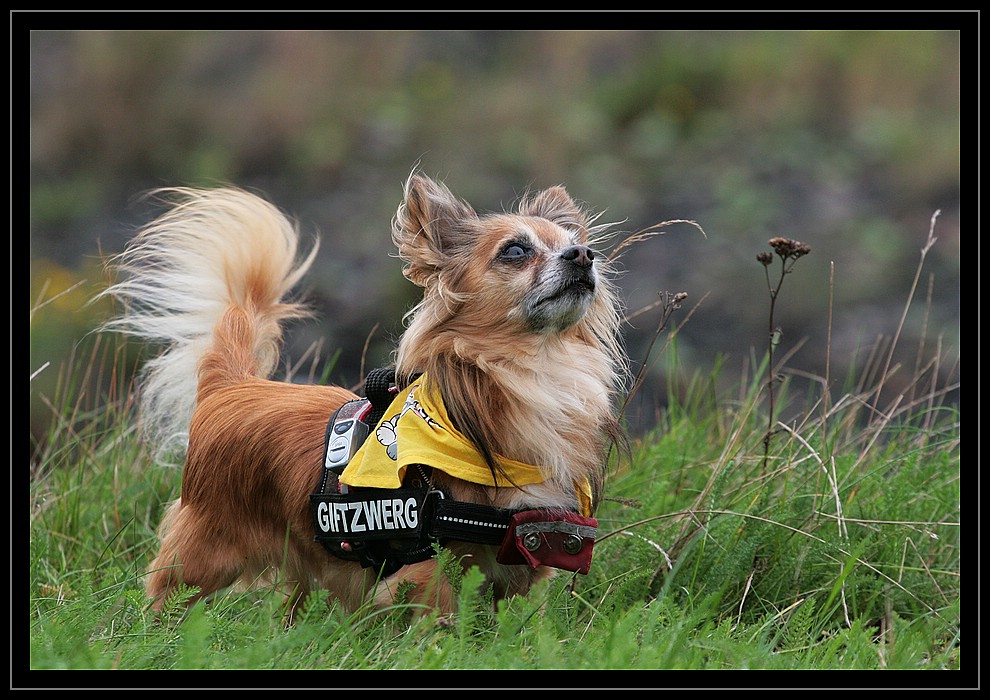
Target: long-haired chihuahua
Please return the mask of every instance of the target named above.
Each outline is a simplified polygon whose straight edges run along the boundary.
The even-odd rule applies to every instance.
[[[148,572],[146,590],[157,611],[180,582],[195,600],[237,583],[280,582],[287,587],[289,616],[311,591],[323,590],[346,608],[402,602],[450,614],[454,606],[451,584],[436,565],[441,546],[466,568],[478,566],[495,598],[523,594],[557,568],[587,573],[597,525],[594,515],[602,491],[608,447],[618,434],[615,404],[627,368],[618,333],[621,316],[605,259],[593,250],[603,228],[559,186],[524,197],[510,213],[479,214],[440,183],[415,172],[408,180],[391,230],[407,279],[423,288],[423,298],[409,313],[382,396],[374,402],[338,386],[306,385],[273,380],[285,321],[309,313],[288,295],[314,261],[317,245],[303,256],[296,227],[275,207],[257,196],[235,188],[165,190],[171,205],[111,261],[118,277],[105,293],[122,302],[123,312],[105,326],[161,345],[160,353],[144,365],[139,394],[143,433],[156,450],[178,446],[185,453],[180,497],[169,506],[160,527],[161,546]]]

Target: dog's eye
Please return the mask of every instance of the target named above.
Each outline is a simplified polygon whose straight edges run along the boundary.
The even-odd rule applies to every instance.
[[[502,260],[511,261],[516,261],[521,260],[527,257],[531,254],[531,249],[527,246],[521,243],[515,242],[510,242],[503,247],[499,255]]]

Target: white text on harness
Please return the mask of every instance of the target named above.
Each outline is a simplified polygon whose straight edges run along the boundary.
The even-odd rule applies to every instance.
[[[416,498],[390,498],[343,502],[334,502],[320,501],[316,507],[316,521],[322,532],[339,534],[388,532],[415,529],[419,524],[419,513]]]

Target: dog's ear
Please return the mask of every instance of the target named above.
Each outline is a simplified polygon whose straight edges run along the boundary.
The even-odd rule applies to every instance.
[[[426,286],[428,280],[442,268],[447,257],[472,240],[464,224],[468,219],[477,219],[477,214],[469,205],[455,197],[446,186],[416,173],[406,183],[404,200],[398,209],[393,224],[392,237],[402,259],[406,261],[405,276],[413,282],[421,286]]]
[[[523,200],[519,206],[518,211],[521,215],[543,217],[563,227],[580,233],[582,237],[586,235],[589,222],[589,217],[579,205],[578,206],[563,187],[557,186],[549,188]]]

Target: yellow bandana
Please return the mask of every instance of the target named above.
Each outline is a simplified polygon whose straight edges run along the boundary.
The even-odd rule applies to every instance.
[[[544,476],[539,467],[495,456],[506,477],[496,482],[488,466],[474,445],[452,426],[440,395],[424,386],[424,374],[407,388],[399,392],[374,430],[350,461],[340,476],[340,482],[352,487],[400,488],[407,466],[415,464],[429,465],[459,479],[488,486],[524,486],[544,482]],[[591,486],[586,479],[575,485],[581,513],[591,513]]]

